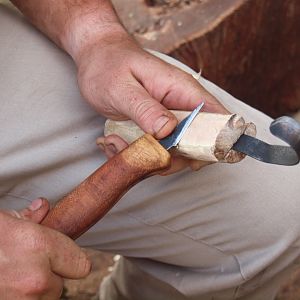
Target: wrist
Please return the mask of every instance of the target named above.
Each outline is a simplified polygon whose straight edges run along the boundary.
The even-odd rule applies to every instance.
[[[127,36],[128,34],[120,22],[110,2],[111,1],[97,1],[98,4],[93,7],[86,8],[71,16],[66,24],[64,31],[61,38],[61,43],[63,47],[72,57],[77,65],[78,65],[82,55],[86,50],[102,40],[106,40],[112,38],[117,38],[123,36]]]

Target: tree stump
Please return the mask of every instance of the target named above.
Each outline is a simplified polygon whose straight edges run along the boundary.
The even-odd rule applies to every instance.
[[[167,53],[185,63],[196,70],[202,69],[205,77],[214,82],[238,98],[274,117],[296,111],[300,108],[300,80],[299,76],[300,66],[300,0],[148,0],[112,0],[121,19],[128,30],[142,46]]]

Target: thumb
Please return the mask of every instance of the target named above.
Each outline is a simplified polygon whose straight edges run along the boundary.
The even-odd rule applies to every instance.
[[[152,134],[158,139],[163,138],[171,133],[174,129],[177,124],[177,120],[175,116],[158,101],[152,98],[149,93],[145,90],[143,86],[136,82],[131,90],[126,88],[123,92],[123,97],[129,101],[122,101],[121,107],[122,113],[127,116],[131,119],[140,127],[146,132]]]
[[[39,223],[44,219],[48,212],[50,208],[50,206],[48,200],[44,198],[38,198],[31,202],[31,204],[26,208],[22,210],[18,211],[12,210],[13,211],[8,211],[9,214],[20,219],[27,220],[31,221],[38,224]]]

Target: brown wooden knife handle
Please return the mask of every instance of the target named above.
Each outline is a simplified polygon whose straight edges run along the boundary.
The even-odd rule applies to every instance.
[[[150,135],[146,134],[121,152],[109,160],[85,180],[69,194],[59,201],[43,220],[42,224],[57,230],[65,234],[74,239],[78,238],[82,234],[86,231],[106,214],[121,197],[133,186],[145,178],[166,169],[170,166],[170,154]]]

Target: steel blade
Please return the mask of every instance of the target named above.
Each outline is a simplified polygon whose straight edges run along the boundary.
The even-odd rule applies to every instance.
[[[299,158],[295,150],[288,146],[275,145],[271,145],[256,138],[246,135],[242,135],[232,148],[237,151],[241,152],[257,160],[267,163],[290,166],[295,165],[299,163]]]
[[[204,105],[203,101],[196,109],[192,111],[190,115],[189,115],[177,125],[174,131],[170,135],[163,139],[158,142],[167,150],[177,145],[180,141],[185,132],[197,115]]]
[[[300,123],[291,117],[285,116],[282,117],[278,118],[271,123],[270,130],[273,135],[279,138],[287,143],[297,152],[299,158],[300,154]]]

